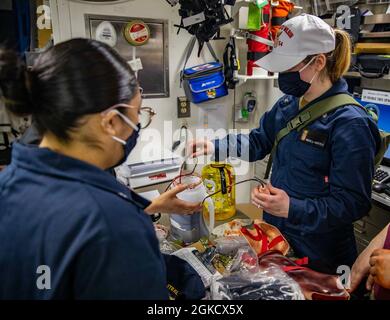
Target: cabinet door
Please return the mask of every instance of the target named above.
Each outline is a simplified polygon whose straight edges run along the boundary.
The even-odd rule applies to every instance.
[[[370,212],[368,216],[364,218],[364,220],[382,230],[386,225],[390,223],[390,210],[383,205],[380,204],[375,201],[373,203],[373,207]]]
[[[107,21],[111,23],[115,30],[117,35],[117,42],[114,48],[123,58],[130,62],[140,59],[143,68],[136,73],[145,98],[158,98],[169,97],[169,64],[168,41],[168,20],[160,20],[145,18],[113,16],[95,15],[85,14],[86,24],[86,32],[88,37],[95,39],[96,34],[96,30],[102,22]],[[147,25],[150,31],[150,38],[148,42],[141,46],[134,46],[129,43],[124,36],[124,30],[127,24],[136,21],[141,21]]]

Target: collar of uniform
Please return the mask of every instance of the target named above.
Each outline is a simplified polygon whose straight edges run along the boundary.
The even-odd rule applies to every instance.
[[[62,155],[45,148],[40,148],[34,145],[24,145],[20,143],[14,143],[12,153],[12,165],[18,166],[32,171],[61,178],[80,181],[115,194],[124,199],[144,209],[151,203],[138,195],[120,183],[110,174],[97,167],[76,159]]]
[[[290,121],[291,119],[295,117],[299,110],[299,99],[295,97],[287,95],[283,97],[282,97],[279,104],[280,110],[283,117],[286,122]]]
[[[302,111],[306,109],[312,105],[320,101],[332,96],[342,93],[348,93],[348,85],[345,79],[342,78],[335,82],[331,88],[322,95],[316,99],[308,103],[302,108],[299,110]]]
[[[287,122],[294,118],[298,113],[306,109],[315,103],[329,97],[340,93],[344,93],[348,92],[348,85],[346,81],[342,78],[336,82],[329,90],[319,97],[311,102],[306,104],[303,108],[299,109],[299,100],[301,99],[291,96],[287,95],[282,98],[279,105],[281,108],[284,117]]]

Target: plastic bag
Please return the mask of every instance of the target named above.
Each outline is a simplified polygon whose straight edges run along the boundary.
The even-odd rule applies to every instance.
[[[249,247],[244,247],[239,249],[237,252],[230,265],[230,268],[226,270],[231,273],[239,273],[243,275],[252,274],[256,274],[259,270],[258,260],[256,254],[251,247],[247,246]]]
[[[210,287],[212,300],[303,300],[304,296],[298,284],[277,266],[264,269],[260,269],[256,253],[243,236],[229,236],[219,238],[215,240],[216,248],[216,252],[227,255],[234,256],[231,262],[223,274],[222,278],[212,277]]]
[[[154,228],[156,233],[156,236],[159,242],[159,245],[161,253],[166,254],[171,254],[176,251],[181,249],[183,247],[177,241],[173,241],[171,237],[170,236],[170,232],[168,228],[163,225],[159,224],[154,224]]]
[[[218,239],[214,240],[216,246],[216,250],[220,253],[224,255],[228,255],[235,256],[240,248],[244,247],[248,247],[249,245],[245,237],[241,236],[225,236],[227,237],[216,238]]]
[[[249,245],[244,237],[223,237],[218,239],[213,243],[206,243],[204,250],[197,249],[193,247],[188,247],[174,252],[173,254],[187,261],[198,273],[201,277],[206,287],[210,285],[212,278],[218,277],[229,276],[232,272],[249,273],[254,273],[258,271],[258,260],[256,254]]]
[[[234,272],[247,272],[254,273],[258,271],[258,260],[256,254],[247,241],[244,236],[228,236],[219,238],[214,241],[216,245],[216,252],[221,255],[231,257],[231,261],[226,267],[222,274],[227,275]]]
[[[180,249],[177,245],[172,242],[169,241],[165,239],[164,239],[159,242],[159,244],[161,253],[166,254],[171,254]]]
[[[299,265],[294,261],[284,256],[276,251],[271,251],[259,256],[259,267],[262,269],[274,268],[276,267],[284,271],[287,275],[298,283],[306,299],[311,300],[348,300],[350,296],[346,289],[343,286],[340,281],[339,276],[320,273],[303,266]]]
[[[212,279],[211,285],[210,287],[212,300],[304,300],[304,296],[298,284],[292,279],[277,267],[269,267],[271,268],[253,273],[240,271],[240,272],[233,273],[229,276],[219,279]]]
[[[218,278],[222,277],[221,273],[213,266],[212,261],[214,258],[214,253],[215,249],[211,248],[202,253],[201,253],[195,248],[191,247],[187,247],[174,252],[173,255],[184,260],[189,263],[201,278],[203,283],[206,288],[208,288],[213,278]]]

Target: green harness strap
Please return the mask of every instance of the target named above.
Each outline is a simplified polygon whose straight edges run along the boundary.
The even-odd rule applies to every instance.
[[[282,139],[295,130],[300,131],[308,126],[324,115],[344,106],[349,105],[354,105],[359,107],[363,109],[367,112],[367,110],[354,99],[354,98],[347,94],[343,93],[344,94],[338,94],[322,100],[301,111],[297,116],[288,122],[286,127],[279,131],[276,137],[267,166],[265,177],[265,179],[268,179],[271,171],[272,166],[273,158],[277,149],[278,145]],[[390,141],[390,135],[389,137],[389,143]],[[382,156],[383,159],[384,152]]]

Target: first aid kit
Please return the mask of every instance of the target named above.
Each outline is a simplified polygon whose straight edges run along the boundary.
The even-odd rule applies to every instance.
[[[181,79],[187,98],[194,103],[201,103],[228,95],[228,89],[225,82],[224,71],[223,63],[220,63],[210,43],[207,41],[207,46],[215,60],[216,61],[195,66],[190,68],[186,68],[186,65],[190,57],[196,42],[196,38],[194,36],[190,43],[186,58],[181,77]]]

